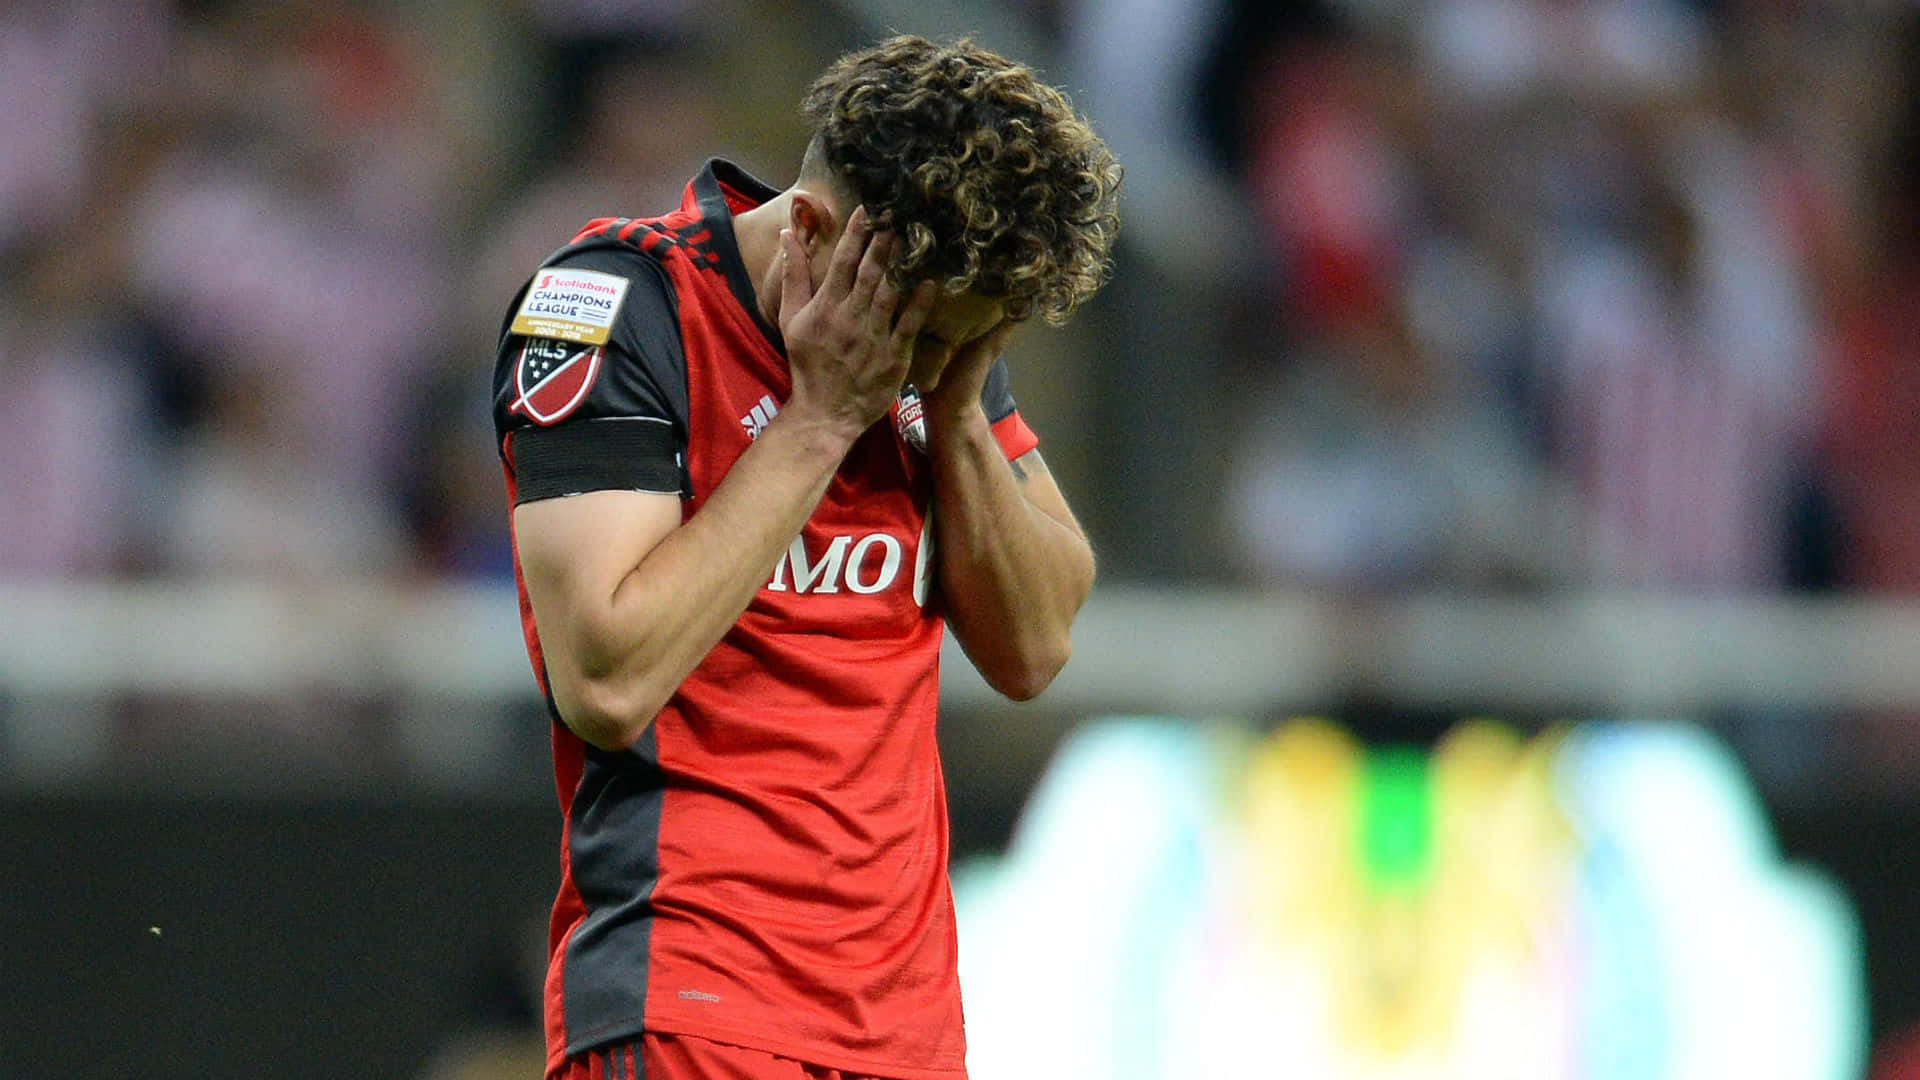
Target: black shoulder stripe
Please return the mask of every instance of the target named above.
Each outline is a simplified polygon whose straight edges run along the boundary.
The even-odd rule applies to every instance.
[[[1003,358],[996,361],[990,370],[982,388],[981,403],[989,421],[997,423],[1016,411],[1016,404],[1011,392],[1011,381],[1008,367]]]

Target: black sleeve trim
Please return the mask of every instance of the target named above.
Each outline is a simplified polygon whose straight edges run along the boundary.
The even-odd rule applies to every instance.
[[[1015,412],[1016,405],[1010,389],[1010,372],[1003,358],[995,361],[982,387],[981,404],[990,423],[996,423]]]
[[[599,490],[626,490],[685,495],[688,488],[673,426],[667,422],[640,418],[579,421],[550,428],[526,428],[513,433],[508,443],[514,471],[516,504]]]

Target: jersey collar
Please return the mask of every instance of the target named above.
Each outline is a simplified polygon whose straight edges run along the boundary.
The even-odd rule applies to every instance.
[[[749,174],[737,165],[716,157],[710,160],[691,182],[701,215],[714,237],[714,249],[719,255],[722,269],[736,299],[748,313],[771,344],[784,354],[784,342],[779,330],[766,321],[753,283],[741,258],[733,225],[733,215],[761,204],[779,195],[778,190]]]

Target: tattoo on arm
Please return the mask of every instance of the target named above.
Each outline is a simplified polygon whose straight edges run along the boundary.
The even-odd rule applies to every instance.
[[[1037,448],[1013,460],[1009,463],[1016,480],[1024,482],[1032,475],[1048,472],[1047,467]]]

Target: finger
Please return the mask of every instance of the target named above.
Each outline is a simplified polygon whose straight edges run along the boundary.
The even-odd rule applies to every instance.
[[[954,358],[949,367],[949,371],[961,377],[959,381],[974,382],[985,378],[985,373],[999,360],[1015,324],[1009,320],[1003,320],[989,332],[965,344]]]
[[[802,247],[791,229],[782,229],[780,233],[781,283],[781,311],[783,318],[790,319],[810,301],[813,293],[809,264]]]
[[[858,206],[853,210],[838,240],[827,272],[819,291],[835,299],[844,296],[852,289],[856,275],[872,234],[868,217],[864,206]]]
[[[889,331],[893,327],[894,314],[901,300],[901,294],[891,275],[883,273],[875,289],[869,305],[869,323],[873,328],[882,333]]]
[[[987,336],[982,347],[994,358],[998,359],[1005,349],[1018,325],[1015,320],[1003,318],[999,324]]]
[[[857,309],[873,304],[880,284],[887,278],[887,270],[894,244],[894,235],[888,231],[876,233],[861,260],[856,278],[848,299]]]
[[[1003,351],[1016,323],[1004,318],[985,334],[966,343],[955,361],[961,363],[976,362],[990,362],[997,359]]]
[[[937,290],[932,280],[922,280],[915,288],[906,306],[901,312],[894,325],[893,340],[897,347],[910,347],[923,328],[933,308]]]

